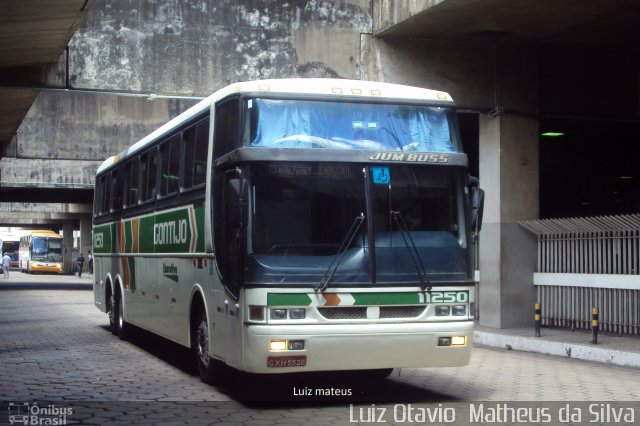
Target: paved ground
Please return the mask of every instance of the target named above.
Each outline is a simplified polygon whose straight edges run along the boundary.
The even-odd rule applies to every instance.
[[[434,410],[431,423],[446,423],[453,413],[457,424],[467,424],[471,404],[488,404],[491,408],[506,400],[514,406],[550,410],[553,417],[562,405],[552,401],[640,401],[639,369],[560,357],[480,346],[474,349],[470,365],[464,368],[436,369],[407,369],[396,371],[390,379],[368,383],[357,377],[321,375],[267,378],[238,373],[227,387],[213,387],[201,383],[193,371],[190,351],[142,331],[135,332],[131,342],[122,342],[107,330],[107,317],[94,307],[90,278],[31,276],[14,272],[10,281],[0,281],[0,398],[0,425],[9,421],[9,415],[30,410],[34,413],[47,407],[54,407],[38,416],[53,418],[65,407],[72,410],[65,420],[70,424],[182,424],[186,422],[225,424],[326,424],[371,423],[377,416],[388,424],[425,420],[411,417],[410,410],[425,407]],[[348,396],[308,397],[300,395],[305,388],[341,390]],[[600,412],[600,404],[590,413],[588,403],[574,406],[583,416],[577,424],[591,422]],[[620,408],[632,409],[635,417],[640,418],[640,404],[621,403]],[[33,401],[38,401],[39,408],[33,409]]]

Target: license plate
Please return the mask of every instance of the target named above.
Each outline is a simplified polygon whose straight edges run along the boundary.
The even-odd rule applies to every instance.
[[[307,357],[304,355],[300,356],[293,356],[271,357],[267,357],[267,367],[271,368],[290,367],[302,367],[306,366]]]

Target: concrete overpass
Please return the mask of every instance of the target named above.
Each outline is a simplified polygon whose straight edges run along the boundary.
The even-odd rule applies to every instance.
[[[582,182],[570,181],[567,191],[560,184],[571,177],[571,167],[541,159],[548,150],[539,135],[543,129],[570,122],[578,129],[589,123],[626,123],[633,131],[639,122],[639,89],[640,8],[634,0],[604,2],[599,0],[533,1],[493,0],[439,0],[417,1],[372,0],[264,2],[244,0],[233,2],[136,0],[31,2],[5,2],[1,18],[0,58],[0,87],[5,103],[3,117],[11,118],[0,129],[0,222],[6,223],[39,211],[38,202],[47,202],[50,217],[68,217],[71,202],[89,206],[95,166],[207,94],[233,81],[257,78],[323,76],[369,79],[438,88],[449,91],[457,102],[470,139],[468,149],[488,196],[482,240],[482,320],[486,326],[505,327],[529,322],[529,315],[521,312],[532,303],[531,273],[535,265],[534,244],[516,223],[536,218],[557,200],[579,213],[585,202],[577,197],[569,206],[569,191]],[[623,147],[616,167],[638,169]],[[638,197],[625,208],[640,209],[640,192],[632,184],[630,195]],[[61,42],[53,43],[54,27],[68,29]],[[598,179],[586,183],[586,192],[598,191]],[[583,145],[582,151],[602,152],[603,147]],[[42,4],[53,4],[65,13],[42,9]]]

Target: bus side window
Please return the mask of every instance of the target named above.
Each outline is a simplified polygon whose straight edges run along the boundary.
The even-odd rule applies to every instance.
[[[206,175],[206,170],[208,150],[209,132],[209,118],[196,126],[196,135],[194,159],[194,186],[205,183]]]
[[[160,146],[161,166],[160,195],[162,196],[174,193],[178,190],[179,184],[180,147],[180,137],[178,134],[167,141]]]
[[[141,188],[140,201],[145,202],[156,198],[156,182],[157,160],[157,150],[154,148],[141,156],[141,161],[140,165],[141,173]]]
[[[214,158],[216,159],[232,151],[240,146],[240,103],[238,99],[234,98],[216,106],[214,138],[215,136],[214,149]]]
[[[120,211],[122,208],[122,188],[121,169],[117,169],[112,172],[111,179],[111,203],[112,201],[111,208],[112,211]]]
[[[135,157],[128,165],[128,179],[127,192],[125,193],[126,201],[126,206],[134,206],[138,204],[139,190],[139,166],[140,162],[139,157]]]
[[[185,152],[184,167],[183,184],[183,188],[186,189],[190,188],[194,186],[193,174],[194,170],[194,157],[196,134],[196,128],[195,126],[188,129],[183,133],[184,137],[184,148]]]
[[[102,204],[104,199],[103,198],[104,176],[102,176],[96,179],[95,193],[94,196],[95,200],[94,205],[94,211],[93,213],[95,217],[101,214],[103,210]]]
[[[102,189],[102,194],[101,213],[105,214],[109,213],[110,209],[111,201],[111,173],[102,176],[102,182],[103,180]]]
[[[208,140],[209,120],[205,121],[189,129],[184,133],[185,153],[185,162],[183,186],[186,189],[205,183],[206,172]]]
[[[131,162],[129,161],[122,167],[121,165],[121,173],[123,184],[122,182],[123,188],[122,192],[123,196],[123,207],[127,207],[129,205],[128,201],[129,201],[128,195],[129,191],[131,168]]]

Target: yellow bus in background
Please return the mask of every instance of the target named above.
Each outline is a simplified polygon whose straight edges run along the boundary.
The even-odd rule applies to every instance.
[[[63,271],[63,251],[62,253],[63,239],[59,234],[53,231],[47,230],[34,230],[21,237],[20,241],[19,256],[19,269],[28,273],[37,272],[59,273]]]

